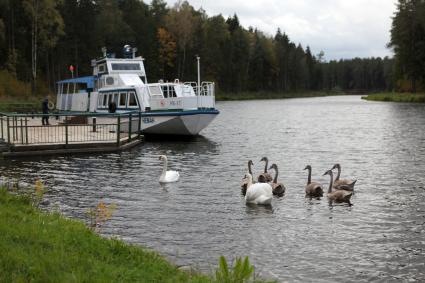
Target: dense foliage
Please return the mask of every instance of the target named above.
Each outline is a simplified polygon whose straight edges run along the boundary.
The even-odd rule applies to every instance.
[[[68,66],[72,64],[75,68],[75,75],[87,75],[91,73],[90,60],[101,55],[101,47],[106,46],[109,52],[115,52],[119,57],[123,44],[129,44],[138,48],[140,54],[144,57],[150,83],[159,79],[172,80],[176,78],[187,81],[196,81],[196,54],[202,58],[201,72],[203,79],[216,81],[220,92],[235,93],[250,91],[285,92],[320,90],[348,90],[355,91],[388,90],[393,88],[392,59],[384,58],[353,59],[325,62],[323,52],[315,56],[308,47],[304,47],[291,41],[287,34],[278,29],[275,35],[271,36],[251,27],[247,29],[240,25],[237,15],[225,19],[222,15],[208,16],[203,9],[196,10],[187,2],[178,2],[172,7],[168,7],[163,0],[154,0],[149,4],[136,0],[0,0],[0,68],[6,70],[21,81],[32,82],[32,92],[41,91],[40,85],[47,85],[53,91],[55,81],[69,77]]]
[[[398,89],[416,92],[416,90],[425,90],[425,0],[399,0],[396,13],[393,19],[391,34],[391,40],[389,44],[394,50],[396,62],[396,69],[397,85]]]

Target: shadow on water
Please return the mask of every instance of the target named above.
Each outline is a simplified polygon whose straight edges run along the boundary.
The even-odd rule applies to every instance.
[[[186,142],[191,142],[206,139],[204,136],[200,135],[193,136],[185,135],[169,135],[149,134],[145,134],[144,137],[145,141],[152,142],[156,141],[165,142],[177,142],[181,141]]]
[[[256,215],[256,216],[272,214],[274,213],[273,206],[271,205],[263,205],[249,204],[250,203],[246,204],[246,210],[245,210],[248,215]]]

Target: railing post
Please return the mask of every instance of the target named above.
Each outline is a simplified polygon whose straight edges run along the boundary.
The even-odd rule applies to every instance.
[[[24,144],[24,139],[23,124],[23,120],[21,116],[20,121],[20,126],[21,132],[20,130],[21,134],[21,144]]]
[[[12,140],[14,141],[16,140],[15,136],[16,138],[15,133],[15,117],[12,116]]]
[[[128,123],[129,127],[128,136],[128,141],[132,140],[131,139],[132,127],[132,113],[130,113],[129,116],[129,125]]]
[[[7,116],[7,122],[6,120],[7,124],[7,136],[8,144],[10,144],[10,127],[9,120],[9,116]]]
[[[141,118],[142,116],[140,110],[138,113],[138,119],[139,117],[138,122],[138,136],[140,139],[141,135],[141,121],[142,123]]]
[[[5,140],[4,139],[3,126],[3,116],[0,117],[1,129],[1,139]]]
[[[121,146],[120,145],[120,135],[121,127],[120,122],[121,124],[121,118],[119,114],[117,117],[117,147]]]
[[[68,124],[65,119],[65,144],[67,147],[68,143]]]
[[[96,117],[94,117],[93,116],[92,121],[93,132],[96,132],[97,128],[96,130],[97,127],[96,126]]]
[[[28,128],[27,121],[27,117],[25,117],[25,126],[26,140],[26,144],[28,144]]]
[[[19,117],[15,116],[15,128],[14,126],[15,132],[15,140],[19,140],[18,135],[18,120],[17,118]]]

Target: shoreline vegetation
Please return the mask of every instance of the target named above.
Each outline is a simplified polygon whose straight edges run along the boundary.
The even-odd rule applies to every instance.
[[[398,102],[415,103],[425,103],[425,93],[375,93],[366,95],[357,93],[349,93],[341,91],[316,91],[294,92],[275,92],[260,91],[256,92],[225,93],[221,92],[216,95],[216,101],[232,101],[255,100],[279,99],[302,98],[333,96],[348,95],[363,95],[362,99],[370,101]],[[28,113],[41,111],[41,102],[44,97],[38,96],[31,97],[21,96],[16,97],[0,97],[0,112],[28,112]],[[50,95],[50,96],[54,102],[55,99],[54,95]]]
[[[392,102],[396,102],[417,103],[425,103],[425,93],[378,93],[374,94],[370,94],[366,96],[363,96],[362,99],[370,101],[377,101]]]
[[[228,101],[251,100],[255,100],[276,99],[300,98],[315,97],[334,96],[347,94],[343,92],[327,91],[317,91],[295,92],[273,92],[259,91],[257,92],[251,92],[229,93],[219,93],[215,96],[217,101]]]
[[[233,267],[228,267],[224,257],[220,257],[220,265],[214,275],[205,275],[190,268],[181,270],[157,253],[135,245],[128,244],[120,240],[104,238],[92,231],[80,221],[66,218],[59,213],[41,211],[34,203],[29,194],[14,194],[0,186],[0,251],[2,255],[0,259],[0,282],[147,282],[266,282],[253,279],[254,267],[249,264],[248,258],[243,259],[237,259]],[[240,276],[245,279],[237,281]]]

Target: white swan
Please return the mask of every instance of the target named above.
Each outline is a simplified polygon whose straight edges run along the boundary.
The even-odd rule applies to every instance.
[[[164,161],[163,170],[159,180],[160,183],[164,183],[177,182],[179,179],[179,172],[175,171],[167,171],[167,167],[168,161],[167,157],[164,155],[160,155],[158,159]]]
[[[272,187],[267,183],[259,183],[253,184],[252,181],[252,175],[248,173],[247,172],[246,177],[248,181],[248,187],[246,192],[245,199],[246,203],[251,203],[261,205],[270,205],[273,197]]]

